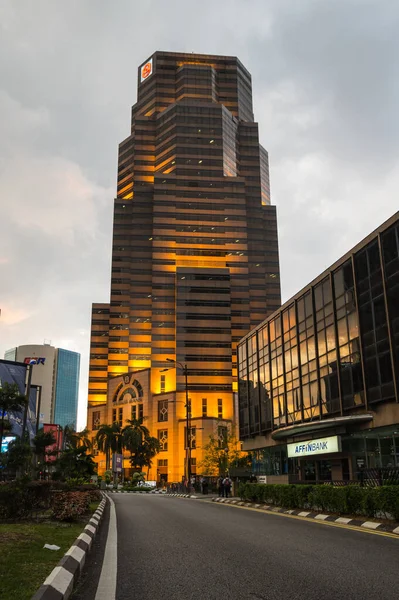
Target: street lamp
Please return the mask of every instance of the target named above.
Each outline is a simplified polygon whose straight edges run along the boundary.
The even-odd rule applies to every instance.
[[[175,360],[170,358],[166,358],[166,361],[173,363],[179,368],[180,368],[185,377],[185,396],[186,400],[185,404],[186,412],[186,441],[185,439],[186,447],[186,473],[188,489],[190,489],[191,481],[191,441],[190,418],[190,410],[188,394],[188,370],[187,365]],[[166,371],[169,369],[164,369],[161,371]]]
[[[22,441],[24,439],[27,423],[27,419],[29,407],[30,395],[31,390],[32,374],[33,366],[37,364],[37,360],[31,359],[29,362],[27,369],[28,369],[28,377],[26,387],[26,402],[23,417],[22,433],[21,437]]]

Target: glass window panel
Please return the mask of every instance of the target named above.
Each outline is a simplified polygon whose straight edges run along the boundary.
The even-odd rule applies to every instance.
[[[321,283],[316,286],[315,285],[314,291],[315,305],[316,311],[321,309],[323,306],[323,294],[322,283]]]
[[[305,308],[304,299],[301,299],[297,301],[297,302],[298,322],[302,322],[305,318]]]
[[[291,351],[289,350],[288,349],[285,353],[284,357],[285,359],[285,368],[286,372],[287,372],[291,371],[292,366],[291,361]]]
[[[326,353],[327,349],[325,334],[325,330],[323,330],[318,333],[318,349],[319,355],[323,355]]]
[[[305,341],[300,344],[300,353],[301,365],[305,365],[308,361],[307,354],[307,346],[306,341]]]
[[[328,351],[334,350],[336,345],[335,340],[335,333],[334,328],[333,326],[329,326],[326,330],[326,334],[327,348]]]
[[[312,337],[308,339],[308,353],[309,361],[313,360],[316,356],[315,347],[315,341],[313,335]]]
[[[343,295],[344,293],[344,284],[343,273],[343,269],[341,268],[334,273],[333,279],[334,283],[335,297],[337,298]]]
[[[339,344],[340,346],[347,343],[348,339],[348,335],[346,318],[345,318],[338,320],[338,334]]]

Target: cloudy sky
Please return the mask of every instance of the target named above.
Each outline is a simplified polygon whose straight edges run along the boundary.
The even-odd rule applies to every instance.
[[[272,200],[278,208],[283,300],[291,296],[398,209],[399,169],[399,35],[399,2],[393,0],[101,0],[0,0],[0,309],[0,357],[9,346],[46,342],[82,353],[79,425],[85,425],[91,303],[109,301],[112,213],[117,167],[117,144],[129,134],[130,106],[136,101],[137,67],[158,48],[162,50],[237,55],[253,75],[255,117],[260,124],[260,138],[270,155]]]

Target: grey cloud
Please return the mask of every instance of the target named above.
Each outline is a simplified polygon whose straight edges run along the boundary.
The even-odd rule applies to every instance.
[[[260,140],[270,152],[272,198],[278,207],[284,299],[289,297],[397,209],[398,171],[398,30],[399,6],[396,1],[338,0],[290,0],[204,0],[199,4],[193,0],[152,0],[141,3],[130,0],[71,0],[65,4],[51,0],[3,0],[0,6],[0,196],[3,212],[0,227],[1,320],[0,354],[11,345],[46,339],[82,351],[80,423],[84,424],[91,302],[108,300],[113,196],[115,192],[117,144],[129,134],[130,108],[136,99],[137,67],[157,49],[237,55],[253,75],[255,115],[260,125]]]

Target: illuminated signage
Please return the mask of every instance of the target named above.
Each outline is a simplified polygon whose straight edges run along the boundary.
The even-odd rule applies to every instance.
[[[44,357],[38,357],[40,358],[34,357],[27,357],[24,359],[24,363],[26,364],[30,364],[31,361],[35,361],[34,364],[43,364],[44,366],[46,358]]]
[[[141,78],[141,83],[147,79],[152,75],[153,71],[153,59],[151,58],[142,66],[140,70]]]
[[[2,439],[0,452],[7,452],[9,443],[15,440],[16,438],[16,436],[4,436]]]
[[[299,458],[303,456],[310,456],[330,453],[341,452],[340,436],[332,436],[331,437],[321,438],[302,442],[292,443],[287,445],[288,458]]]

